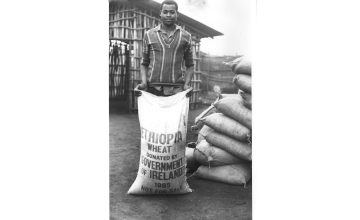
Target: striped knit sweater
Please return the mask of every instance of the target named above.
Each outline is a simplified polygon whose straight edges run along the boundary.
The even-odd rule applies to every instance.
[[[148,30],[145,34],[143,41],[143,55],[141,64],[149,67],[149,72],[147,73],[147,77],[149,86],[156,86],[165,85],[172,86],[183,85],[185,81],[182,72],[182,62],[185,61],[185,67],[194,66],[191,42],[191,34],[184,30],[179,26],[177,24],[172,40],[168,43],[163,39],[161,31],[161,25],[160,25],[152,29]]]

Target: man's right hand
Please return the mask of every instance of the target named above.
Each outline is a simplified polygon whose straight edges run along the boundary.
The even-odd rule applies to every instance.
[[[147,84],[142,84],[144,83],[140,84],[134,89],[134,93],[136,97],[138,97],[142,95],[141,91],[139,90],[143,90],[146,91],[147,89]]]

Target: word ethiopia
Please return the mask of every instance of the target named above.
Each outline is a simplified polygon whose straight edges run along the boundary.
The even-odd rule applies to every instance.
[[[150,131],[142,127],[141,128],[141,137],[146,140],[148,141],[146,142],[157,144],[170,144],[170,141],[174,140],[174,144],[175,143],[182,141],[182,135],[181,131],[178,131],[173,134],[174,133],[168,134],[161,134]]]

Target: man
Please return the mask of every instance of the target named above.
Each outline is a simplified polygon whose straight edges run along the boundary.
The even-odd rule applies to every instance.
[[[178,4],[174,1],[166,0],[161,4],[160,15],[162,24],[146,32],[143,41],[143,53],[141,65],[141,83],[136,88],[135,95],[140,96],[142,92],[138,90],[143,90],[158,96],[170,96],[189,89],[192,90],[190,83],[194,73],[194,65],[192,51],[191,38],[191,34],[184,30],[179,26],[175,24],[178,17]],[[183,60],[185,61],[186,71],[185,77],[183,77],[182,70],[182,64]],[[191,91],[186,95],[191,97]]]

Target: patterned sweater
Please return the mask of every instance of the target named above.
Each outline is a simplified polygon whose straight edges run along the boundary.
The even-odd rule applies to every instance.
[[[145,34],[143,41],[143,55],[141,64],[149,67],[149,72],[147,73],[148,83],[149,86],[158,86],[162,85],[173,86],[178,86],[183,85],[185,81],[182,72],[182,62],[185,61],[185,66],[189,67],[194,65],[193,59],[191,34],[184,30],[179,26],[177,24],[174,34],[169,43],[166,42],[161,33],[161,25],[160,25],[152,29],[148,30]]]

